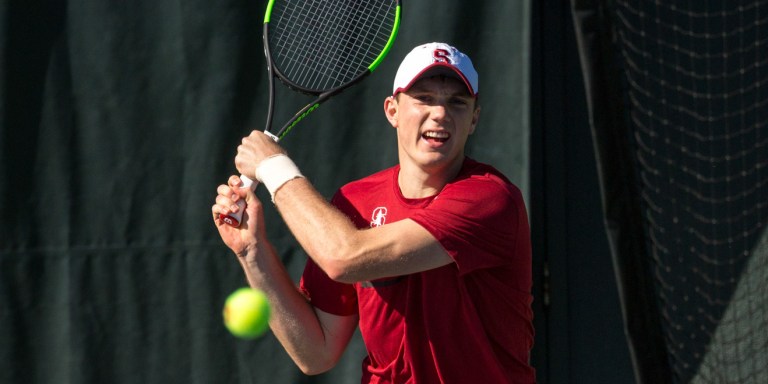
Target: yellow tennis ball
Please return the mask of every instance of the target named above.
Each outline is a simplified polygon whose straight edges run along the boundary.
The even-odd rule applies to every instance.
[[[227,329],[235,336],[246,339],[251,339],[259,337],[267,330],[270,313],[270,306],[266,295],[263,291],[247,287],[243,287],[230,294],[226,300],[223,311],[224,323]]]

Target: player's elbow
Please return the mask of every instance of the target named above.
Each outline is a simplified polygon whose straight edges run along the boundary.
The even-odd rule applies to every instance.
[[[310,365],[298,365],[299,369],[306,375],[310,376],[319,375],[326,372],[330,370],[333,366],[326,367],[316,364],[312,364]]]
[[[355,247],[347,246],[336,248],[333,252],[328,252],[328,257],[325,258],[320,266],[328,276],[332,280],[343,283],[354,283],[359,281],[359,273],[361,269],[355,262],[361,258]]]
[[[335,281],[343,283],[353,283],[357,281],[354,276],[353,270],[348,263],[345,263],[344,260],[331,260],[326,263],[324,269],[329,278]]]
[[[327,357],[315,357],[315,358],[303,360],[304,361],[295,361],[298,368],[306,375],[312,376],[321,374],[326,372],[330,370],[335,366],[338,361],[338,358]]]

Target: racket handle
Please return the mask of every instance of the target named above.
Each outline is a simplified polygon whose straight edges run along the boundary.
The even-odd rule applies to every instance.
[[[229,215],[225,215],[221,214],[220,219],[229,225],[235,227],[239,227],[241,223],[242,217],[245,210],[245,200],[239,199],[236,203],[240,209],[238,211]],[[247,187],[251,189],[251,190],[255,190],[258,185],[258,181],[252,180],[246,176],[240,175],[241,183],[240,187]]]
[[[236,227],[240,226],[243,213],[245,210],[245,201],[241,199],[236,202],[239,208],[238,212],[234,213],[230,215],[220,215],[220,219],[231,226]],[[259,184],[257,180],[252,180],[246,176],[240,175],[241,183],[240,187],[249,187],[253,192]],[[279,137],[275,135],[270,132],[265,130],[264,133],[269,137],[276,142],[279,142]]]

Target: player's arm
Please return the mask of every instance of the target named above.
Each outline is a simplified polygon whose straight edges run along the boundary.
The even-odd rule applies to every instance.
[[[287,182],[275,194],[274,201],[285,221],[296,238],[313,260],[334,280],[345,282],[355,282],[414,273],[439,267],[454,261],[430,232],[414,221],[408,219],[370,229],[357,229],[348,218],[325,200],[306,179],[300,178]]]
[[[271,310],[270,327],[291,358],[304,373],[310,375],[322,373],[334,367],[345,350],[358,322],[358,315],[342,316],[330,314],[313,307],[297,289],[271,245],[264,247],[258,247],[251,255],[247,255],[240,260],[250,285],[264,291],[270,299]]]
[[[271,307],[270,328],[300,369],[307,374],[316,374],[326,371],[335,365],[345,349],[357,325],[357,315],[349,316],[338,316],[318,310],[311,305],[299,291],[290,277],[272,245],[267,241],[261,204],[252,192],[235,187],[240,181],[234,176],[230,181],[231,186],[223,185],[219,187],[216,202],[212,209],[215,223],[223,240],[236,254],[250,285],[267,293]],[[240,227],[235,228],[223,223],[219,216],[222,212],[227,214],[241,194],[247,201],[245,221]]]
[[[336,209],[304,178],[297,178],[286,182],[274,191],[274,201],[284,220],[298,241],[312,258],[332,279],[343,282],[355,282],[414,273],[439,267],[454,262],[439,243],[428,231],[412,220],[404,220],[371,229],[358,230],[345,215]],[[261,132],[253,131],[249,136],[243,139],[235,159],[235,165],[242,174],[255,179],[258,165],[267,158],[286,153],[280,146]]]

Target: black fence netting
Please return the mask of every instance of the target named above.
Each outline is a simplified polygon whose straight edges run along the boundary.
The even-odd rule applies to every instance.
[[[589,97],[591,119],[600,162],[606,219],[612,236],[615,265],[620,276],[625,319],[639,381],[689,383],[755,383],[768,381],[768,260],[766,249],[768,210],[768,86],[765,51],[768,40],[768,4],[762,1],[672,3],[661,1],[574,1],[573,5]]]

